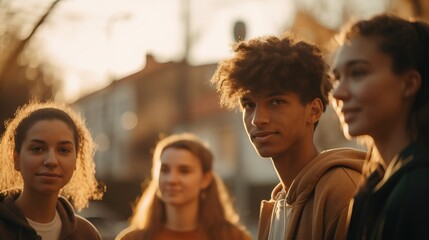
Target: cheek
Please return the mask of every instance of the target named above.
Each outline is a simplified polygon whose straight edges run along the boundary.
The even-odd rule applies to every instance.
[[[375,85],[368,81],[362,81],[360,82],[355,84],[351,86],[350,87],[350,91],[354,93],[352,94],[356,99],[358,101],[362,103],[364,103],[373,102],[377,97],[377,86],[373,86]]]
[[[72,174],[76,169],[77,167],[77,159],[73,159],[75,158],[71,159],[64,159],[64,161],[62,163],[63,170],[64,170]]]
[[[366,106],[375,110],[381,112],[395,106],[399,104],[400,99],[397,90],[395,86],[383,84],[377,84],[379,85],[362,87],[362,89],[360,89],[359,96],[358,100]]]
[[[158,180],[158,188],[162,188],[160,187],[165,183],[165,179],[162,174],[160,174],[157,180]]]
[[[252,124],[252,117],[248,114],[244,114],[243,112],[243,118],[242,116],[243,124],[244,126],[247,131],[251,126]]]
[[[198,175],[192,175],[194,176],[189,176],[183,181],[186,181],[186,184],[193,189],[195,189],[195,191],[199,191],[199,190],[203,184],[203,180],[202,176]]]

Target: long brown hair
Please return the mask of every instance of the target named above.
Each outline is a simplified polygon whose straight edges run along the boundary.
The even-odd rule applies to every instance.
[[[160,169],[161,155],[166,148],[173,148],[186,149],[196,156],[200,160],[203,172],[204,173],[212,171],[213,159],[213,154],[207,145],[200,139],[194,135],[189,133],[183,133],[169,136],[161,140],[156,146],[153,157],[152,172],[152,178],[138,201],[131,219],[130,231],[137,229],[143,230],[144,239],[153,239],[154,235],[162,229],[167,216],[165,205],[157,194],[158,188],[158,180]],[[233,206],[232,201],[223,182],[217,175],[213,173],[213,179],[207,188],[203,190],[205,197],[199,201],[199,217],[198,221],[202,230],[204,230],[210,238],[214,240],[233,239],[232,236],[237,236],[237,231],[241,231],[246,232],[244,228],[239,222],[239,217]]]

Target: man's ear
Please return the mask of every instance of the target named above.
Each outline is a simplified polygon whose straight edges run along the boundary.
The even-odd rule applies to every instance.
[[[14,159],[14,167],[16,171],[20,171],[20,156],[18,152],[14,151],[13,157]]]
[[[206,189],[210,184],[213,180],[213,175],[212,171],[207,171],[209,172],[204,173],[201,185],[202,185],[202,189]]]
[[[311,101],[311,102],[307,104],[307,122],[313,124],[320,120],[320,118],[323,112],[323,105],[322,101],[318,98],[316,98]]]
[[[403,86],[403,97],[406,98],[413,96],[417,93],[420,88],[421,84],[421,77],[420,73],[416,70],[411,70],[406,73],[405,74]]]

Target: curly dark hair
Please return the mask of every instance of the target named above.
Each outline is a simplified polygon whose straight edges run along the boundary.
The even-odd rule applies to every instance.
[[[323,103],[325,111],[328,100],[328,94],[332,87],[328,72],[329,68],[327,64],[324,60],[320,49],[315,45],[302,41],[298,41],[289,32],[282,37],[270,36],[262,37],[236,43],[233,47],[234,56],[233,57],[220,62],[216,71],[211,80],[220,96],[221,105],[230,109],[238,108],[240,98],[248,91],[255,93],[271,89],[280,91],[297,93],[304,104],[310,102],[314,99],[319,98]]]

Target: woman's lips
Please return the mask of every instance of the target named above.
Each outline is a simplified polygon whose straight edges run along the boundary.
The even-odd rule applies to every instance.
[[[345,122],[349,122],[356,118],[356,116],[360,111],[360,109],[356,108],[344,108],[343,110],[342,108],[343,117],[344,115],[344,120]]]
[[[55,177],[59,178],[63,176],[62,175],[57,173],[51,173],[47,172],[45,173],[40,173],[36,174],[39,176],[50,177]]]

